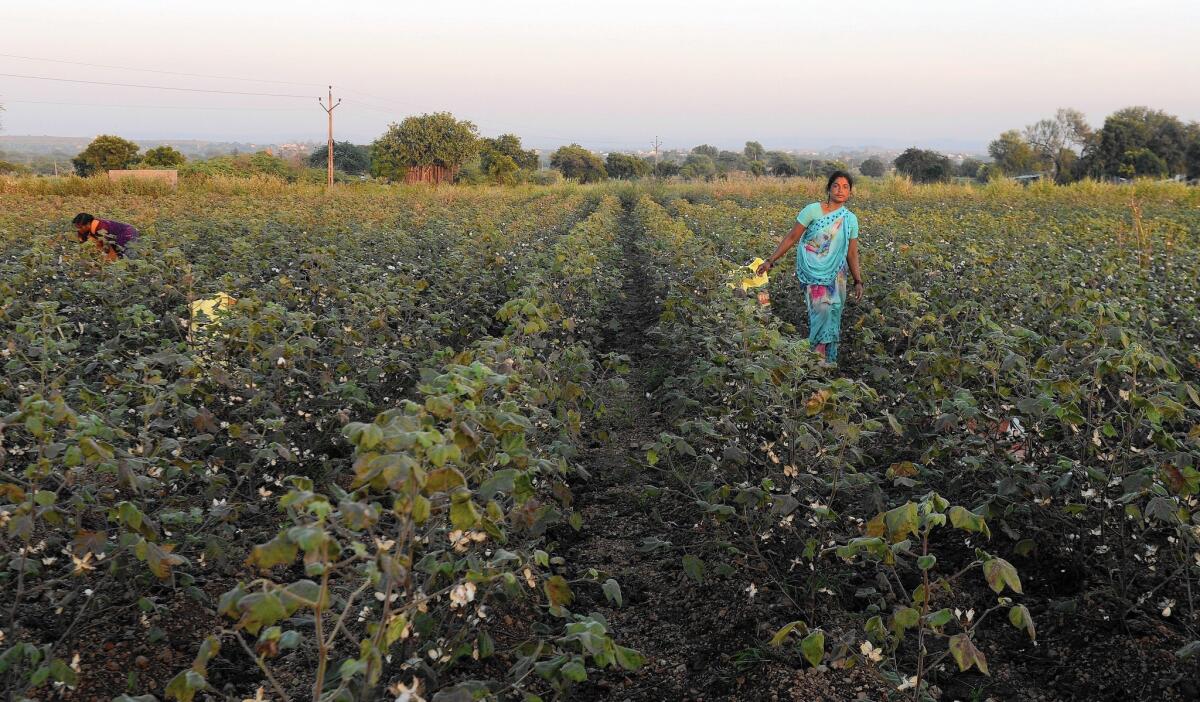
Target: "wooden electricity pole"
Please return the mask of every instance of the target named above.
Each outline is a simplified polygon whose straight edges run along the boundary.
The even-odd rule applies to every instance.
[[[327,161],[327,187],[333,187],[334,159],[333,118],[333,111],[341,102],[340,97],[336,105],[333,101],[332,92],[332,86],[329,86],[328,100],[328,104],[324,103],[319,97],[318,100],[322,107],[327,112],[328,118]]]
[[[654,175],[658,176],[659,149],[662,144],[657,135],[652,143],[654,154]]]

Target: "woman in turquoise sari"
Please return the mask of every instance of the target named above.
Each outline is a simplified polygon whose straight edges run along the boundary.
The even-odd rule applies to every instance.
[[[852,194],[853,177],[843,171],[836,171],[828,177],[826,202],[814,202],[799,212],[795,225],[768,260],[759,267],[758,274],[765,273],[797,243],[802,244],[797,250],[797,277],[804,287],[809,319],[809,341],[817,352],[831,365],[837,361],[842,314],[847,295],[847,275],[853,280],[854,301],[861,301],[864,288],[859,265],[858,246],[858,224],[856,216],[844,206]]]

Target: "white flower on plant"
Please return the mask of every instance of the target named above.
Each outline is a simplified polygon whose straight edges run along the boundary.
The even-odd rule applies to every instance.
[[[453,588],[450,594],[451,608],[464,607],[475,599],[476,591],[476,584],[468,581]]]
[[[917,684],[917,679],[915,675],[907,678],[897,687],[897,691],[904,691],[910,689],[915,688]]]
[[[531,589],[536,589],[536,581],[530,568],[526,567],[523,572],[524,577],[527,584]]]
[[[758,591],[756,585],[752,581],[745,590],[748,594],[748,598],[751,600],[755,597]]]
[[[864,641],[859,648],[861,653],[869,662],[877,662],[881,661],[883,657],[883,653],[881,649],[876,647],[869,641]]]
[[[1162,608],[1161,613],[1162,617],[1171,617],[1172,609],[1176,604],[1176,600],[1172,599],[1164,599],[1159,603]]]
[[[265,691],[263,686],[259,686],[253,698],[246,698],[241,701],[244,702],[269,702],[269,698],[264,697]]]

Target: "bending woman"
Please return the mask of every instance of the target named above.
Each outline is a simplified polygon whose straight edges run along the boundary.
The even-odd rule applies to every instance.
[[[804,287],[809,319],[809,341],[828,363],[836,363],[841,326],[841,318],[847,295],[847,273],[853,282],[855,302],[861,301],[864,290],[858,255],[858,224],[856,216],[844,206],[852,195],[853,177],[840,169],[830,175],[826,187],[827,197],[825,202],[813,202],[798,213],[796,224],[768,260],[758,268],[758,274],[764,274],[797,243],[802,244],[797,250],[797,277]]]

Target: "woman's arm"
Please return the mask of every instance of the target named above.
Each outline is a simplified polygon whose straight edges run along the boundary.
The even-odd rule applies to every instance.
[[[854,295],[856,301],[861,301],[863,296],[863,281],[860,268],[858,245],[858,238],[850,239],[847,255],[847,259],[854,284]]]
[[[761,275],[769,271],[778,260],[787,254],[787,253],[801,238],[806,230],[806,226],[797,222],[792,229],[783,239],[777,247],[776,251],[756,270],[756,274]]]

